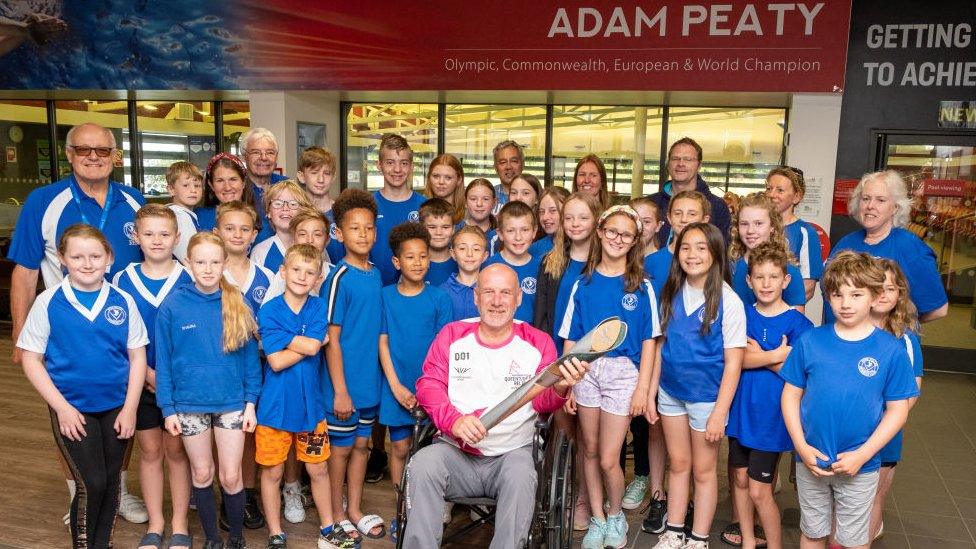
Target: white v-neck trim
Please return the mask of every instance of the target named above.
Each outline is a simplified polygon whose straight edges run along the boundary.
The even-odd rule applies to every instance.
[[[173,259],[174,267],[167,276],[166,280],[160,290],[158,295],[153,295],[151,291],[147,288],[136,270],[138,263],[132,263],[126,267],[125,271],[128,275],[137,292],[148,302],[158,309],[162,302],[175,285],[184,270],[181,264]]]
[[[199,221],[196,212],[182,205],[174,203],[171,203],[167,206],[171,209],[178,209],[182,212],[187,214],[192,217],[193,220],[198,223]]]
[[[88,320],[93,323],[103,309],[108,297],[109,291],[109,283],[106,281],[103,282],[93,306],[90,310],[80,303],[71,286],[69,277],[65,277],[61,283],[61,286],[67,300],[72,307]]]
[[[248,272],[243,284],[239,284],[234,278],[229,269],[225,269],[223,273],[228,282],[229,282],[243,292],[250,287],[254,280],[256,272],[255,262],[249,260],[249,267]]]

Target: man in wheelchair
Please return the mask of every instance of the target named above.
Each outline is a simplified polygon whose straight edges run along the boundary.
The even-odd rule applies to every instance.
[[[487,432],[479,417],[486,410],[503,400],[538,371],[556,360],[557,354],[550,336],[526,323],[514,322],[514,315],[522,297],[517,274],[504,264],[495,264],[484,269],[479,276],[475,298],[481,318],[449,323],[436,337],[423,366],[423,375],[417,382],[417,399],[442,435],[437,442],[421,449],[408,463],[406,477],[407,526],[402,534],[404,548],[426,548],[439,546],[443,533],[442,516],[445,500],[488,496],[496,500],[495,530],[490,548],[516,548],[525,545],[535,509],[537,475],[532,453],[532,441],[537,413],[550,413],[563,405],[571,387],[581,380],[590,365],[576,360],[560,367],[561,380],[538,395],[530,405],[517,410]]]

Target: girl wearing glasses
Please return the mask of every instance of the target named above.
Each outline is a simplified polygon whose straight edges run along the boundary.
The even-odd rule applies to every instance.
[[[660,333],[655,294],[643,271],[643,249],[640,243],[642,224],[636,211],[628,206],[613,206],[601,215],[597,227],[597,238],[591,243],[588,264],[574,285],[559,335],[565,339],[564,348],[567,352],[577,341],[606,318],[615,316],[627,323],[627,337],[618,348],[592,363],[590,370],[575,388],[566,410],[578,415],[586,490],[592,513],[589,528],[582,541],[582,548],[624,547],[627,541],[628,524],[621,507],[624,491],[624,473],[619,464],[619,454],[633,416],[644,415],[654,402],[648,399],[656,340]],[[604,510],[604,486],[608,508]]]
[[[293,180],[286,180],[275,184],[264,194],[264,208],[270,227],[274,230],[274,235],[258,242],[253,248],[250,255],[252,261],[264,267],[273,273],[277,273],[283,261],[284,255],[294,241],[289,229],[292,218],[302,209],[315,209],[307,195],[298,183]]]

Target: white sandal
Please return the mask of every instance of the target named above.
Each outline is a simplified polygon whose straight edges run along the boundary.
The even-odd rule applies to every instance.
[[[356,523],[356,529],[364,536],[371,539],[381,539],[386,537],[386,528],[383,520],[380,516],[373,514],[365,515]],[[380,532],[377,534],[371,534],[372,530],[378,527],[380,528]]]

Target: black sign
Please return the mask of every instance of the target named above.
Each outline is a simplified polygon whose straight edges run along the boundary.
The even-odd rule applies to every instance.
[[[938,123],[941,128],[971,129],[976,128],[976,101],[942,101],[939,108]]]

